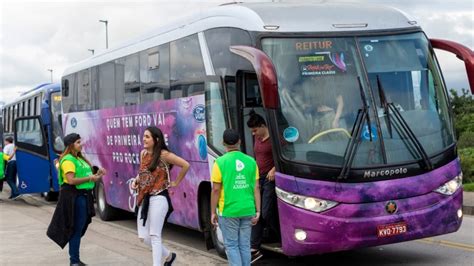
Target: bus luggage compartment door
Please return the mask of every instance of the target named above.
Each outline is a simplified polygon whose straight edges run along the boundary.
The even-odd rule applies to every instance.
[[[17,174],[18,178],[17,183],[20,194],[46,192],[50,191],[50,163],[48,157],[47,139],[39,116],[35,116],[33,117],[23,117],[15,120],[15,127],[14,131],[16,151]]]

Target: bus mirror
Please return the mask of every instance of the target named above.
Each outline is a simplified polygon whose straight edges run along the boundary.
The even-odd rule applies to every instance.
[[[444,50],[451,53],[455,54],[458,58],[464,61],[471,91],[474,95],[474,52],[469,48],[461,44],[452,41],[437,39],[430,39],[430,42],[433,48],[438,49]]]
[[[245,46],[231,46],[230,49],[231,52],[240,56],[248,60],[252,65],[255,71],[261,92],[261,94],[263,101],[263,107],[271,109],[275,109],[279,107],[279,100],[277,80],[276,72],[271,60],[264,52],[260,50],[253,47]]]

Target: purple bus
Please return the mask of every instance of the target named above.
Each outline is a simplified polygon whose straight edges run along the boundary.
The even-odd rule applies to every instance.
[[[474,66],[472,50],[453,42],[428,39],[416,22],[396,9],[371,5],[322,3],[305,5],[290,3],[238,4],[220,6],[142,36],[123,45],[96,55],[67,69],[62,78],[63,122],[65,133],[78,132],[84,140],[84,151],[93,162],[109,170],[97,188],[97,203],[100,217],[105,220],[117,218],[121,210],[134,211],[137,197],[130,188],[130,181],[137,173],[144,129],[151,124],[162,129],[170,149],[191,163],[190,171],[172,198],[174,210],[169,222],[202,231],[208,248],[215,247],[220,255],[225,254],[220,233],[210,226],[210,169],[215,159],[224,153],[221,136],[226,127],[238,129],[242,135],[242,151],[253,155],[253,140],[250,130],[245,126],[249,112],[254,111],[266,117],[273,142],[281,242],[265,246],[292,257],[387,244],[454,232],[460,227],[462,220],[462,175],[456,149],[451,111],[446,88],[433,48],[439,48],[454,53],[465,62],[471,88],[474,84]],[[172,170],[172,180],[178,174]]]

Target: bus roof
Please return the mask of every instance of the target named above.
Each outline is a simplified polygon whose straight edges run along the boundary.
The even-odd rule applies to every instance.
[[[117,46],[97,54],[66,69],[63,76],[119,58],[208,29],[222,27],[233,27],[251,31],[275,33],[294,32],[300,33],[305,32],[342,32],[407,29],[417,27],[416,22],[401,11],[391,7],[362,3],[337,3],[324,1],[313,3],[235,3],[222,5],[196,14],[157,29]]]
[[[60,87],[58,83],[46,83],[39,85],[36,87],[23,93],[17,98],[10,102],[5,104],[2,108],[5,108],[11,105],[13,105],[24,100],[40,93],[41,92],[51,92],[60,91]]]

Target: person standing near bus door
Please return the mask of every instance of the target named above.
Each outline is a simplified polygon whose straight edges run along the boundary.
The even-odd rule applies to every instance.
[[[177,255],[165,248],[162,242],[162,231],[164,223],[167,219],[173,210],[170,198],[171,189],[178,186],[186,174],[190,166],[189,162],[169,151],[162,132],[159,128],[153,126],[146,129],[143,136],[143,149],[140,155],[141,157],[138,176],[132,181],[132,189],[138,190],[137,203],[138,208],[137,222],[138,236],[148,246],[152,248],[153,260],[153,266],[162,265],[162,259],[165,258],[164,266],[171,266]],[[171,182],[169,172],[174,164],[181,168],[176,180]]]
[[[260,215],[260,190],[258,182],[259,177],[258,172],[258,166],[253,158],[239,151],[240,141],[239,133],[232,129],[225,129],[223,136],[223,143],[225,147],[226,154],[216,159],[212,169],[211,178],[213,186],[211,194],[211,223],[215,226],[219,226],[221,229],[229,265],[234,266],[248,266],[251,262],[250,242],[251,232],[251,226],[258,222]],[[217,205],[218,209],[216,214]]]
[[[12,137],[7,137],[5,140],[5,146],[3,152],[5,154],[10,157],[10,161],[9,159],[6,166],[5,175],[5,177],[8,185],[10,186],[11,190],[11,194],[8,199],[13,199],[13,200],[21,196],[18,191],[18,189],[16,183],[17,170],[16,157],[16,149]]]
[[[87,265],[80,260],[80,248],[81,238],[85,233],[88,226],[91,222],[92,217],[95,216],[94,201],[92,191],[95,186],[95,182],[99,181],[106,172],[103,168],[99,168],[94,175],[92,165],[83,155],[82,152],[82,144],[80,134],[72,133],[64,137],[65,151],[59,156],[59,170],[58,177],[61,188],[57,205],[46,234],[63,249],[69,243],[70,266]]]
[[[252,134],[254,137],[254,152],[259,171],[260,181],[260,192],[262,196],[261,202],[262,218],[252,229],[251,247],[252,257],[252,263],[256,261],[262,257],[262,253],[260,252],[260,248],[264,234],[265,227],[272,231],[271,232],[274,237],[278,239],[280,233],[278,216],[277,211],[277,201],[275,189],[275,168],[273,159],[272,148],[269,131],[264,118],[252,111],[246,125],[251,129]]]
[[[3,190],[3,184],[4,180],[5,168],[6,164],[10,158],[11,157],[7,155],[0,150],[0,192],[4,191]]]
[[[8,156],[5,155],[1,149],[0,151],[0,192],[4,191],[3,190],[4,174],[5,161],[6,163]],[[6,158],[3,157],[5,156]]]

